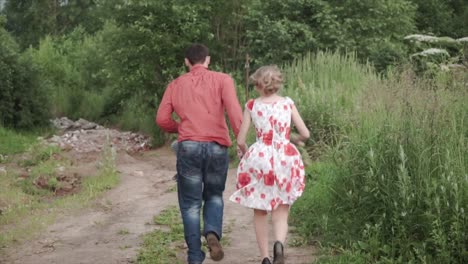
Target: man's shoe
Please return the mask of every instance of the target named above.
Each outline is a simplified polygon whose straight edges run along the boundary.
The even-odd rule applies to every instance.
[[[270,258],[265,257],[262,262],[261,264],[271,264],[271,263],[269,259]]]
[[[273,260],[273,264],[283,264],[285,263],[284,256],[284,249],[283,245],[280,241],[276,241],[274,244],[273,249],[273,253],[274,257]]]
[[[211,259],[215,261],[219,261],[223,259],[224,255],[224,253],[221,245],[218,238],[218,236],[211,232],[206,235],[207,246],[210,252]]]

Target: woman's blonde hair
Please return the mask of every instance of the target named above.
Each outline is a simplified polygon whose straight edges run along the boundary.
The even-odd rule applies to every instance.
[[[263,66],[257,69],[250,77],[250,81],[259,88],[263,89],[265,94],[272,94],[278,92],[282,88],[283,80],[282,74],[279,68],[275,65],[269,65],[267,66]]]

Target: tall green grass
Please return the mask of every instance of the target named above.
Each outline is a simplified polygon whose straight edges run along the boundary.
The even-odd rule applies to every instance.
[[[33,135],[33,133],[21,134],[12,130],[0,126],[0,155],[5,155],[18,153],[26,151],[36,140],[36,136]],[[0,163],[3,161],[0,159]]]
[[[314,148],[309,148],[309,152],[315,156],[319,155],[320,151],[329,146],[337,144],[343,128],[347,123],[348,115],[352,114],[355,108],[354,103],[356,97],[364,89],[372,85],[379,80],[373,69],[370,65],[365,65],[358,63],[355,55],[351,53],[343,55],[337,52],[320,52],[316,53],[308,53],[303,57],[284,67],[284,74],[286,78],[284,93],[294,100],[306,124],[311,132],[311,141],[315,143]]]
[[[380,79],[366,66],[358,66],[353,57],[327,53],[322,53],[314,56],[310,55],[292,65],[286,71],[289,79],[302,80],[303,88],[298,80],[288,89],[296,92],[296,103],[312,131],[320,130],[325,136],[315,133],[313,143],[323,142],[322,146],[309,143],[309,149],[319,148],[318,161],[308,168],[309,181],[305,194],[293,208],[292,218],[298,225],[299,230],[310,239],[319,239],[323,244],[343,249],[348,253],[337,258],[326,259],[326,263],[343,263],[351,259],[359,259],[359,263],[464,263],[468,261],[468,218],[465,213],[468,202],[468,103],[468,91],[455,84],[460,80],[447,81],[447,76],[441,79],[424,80],[408,71],[398,74],[389,74],[388,79]],[[322,122],[324,116],[332,117],[326,122]],[[328,130],[329,124],[333,124],[336,128]]]

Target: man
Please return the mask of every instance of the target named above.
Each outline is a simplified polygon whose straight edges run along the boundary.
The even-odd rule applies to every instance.
[[[203,230],[211,256],[214,261],[219,261],[225,256],[220,243],[222,232],[223,213],[224,205],[223,198],[229,162],[228,147],[232,144],[224,114],[226,110],[233,132],[237,137],[242,119],[242,111],[237,97],[233,79],[229,75],[208,70],[210,59],[208,48],[200,44],[194,44],[186,50],[185,63],[190,71],[182,75],[169,84],[157,111],[156,122],[165,132],[178,133],[177,168],[177,177],[179,205],[183,222],[185,239],[188,246],[188,264],[201,264],[205,258],[205,254],[201,249],[200,210],[203,206],[204,225]],[[180,123],[176,122],[171,116],[174,111],[180,119]]]

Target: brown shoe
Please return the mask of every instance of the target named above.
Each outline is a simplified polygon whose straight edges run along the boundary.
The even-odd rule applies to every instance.
[[[285,262],[284,253],[284,249],[283,245],[280,241],[276,241],[274,244],[273,251],[274,256],[273,260],[273,264],[284,264]]]
[[[207,246],[210,252],[211,259],[215,261],[219,261],[223,259],[224,255],[224,253],[221,245],[218,238],[214,233],[211,232],[206,235]]]

